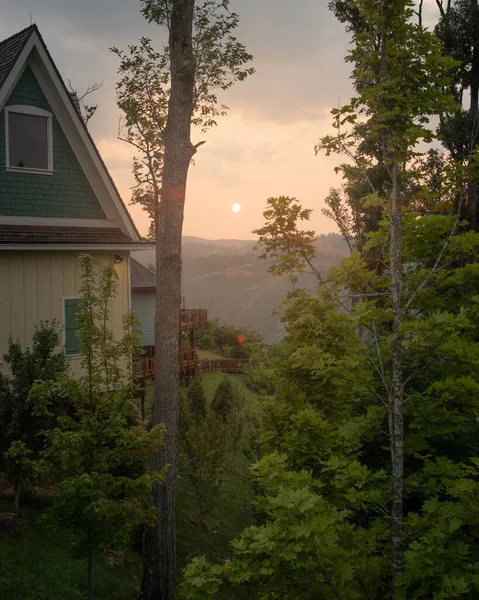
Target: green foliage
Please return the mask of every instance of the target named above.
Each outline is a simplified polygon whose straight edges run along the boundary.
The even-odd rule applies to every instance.
[[[69,411],[59,418],[55,428],[46,433],[47,447],[43,454],[43,473],[56,484],[56,493],[50,515],[58,526],[72,529],[77,535],[79,552],[91,562],[94,549],[110,543],[124,544],[138,524],[155,522],[156,514],[148,504],[148,494],[153,484],[161,481],[165,473],[145,472],[147,458],[162,446],[163,426],[158,426],[147,431],[140,425],[128,425],[126,414],[134,388],[132,359],[139,344],[133,315],[128,314],[123,317],[123,337],[119,340],[115,339],[111,330],[110,311],[111,300],[117,292],[118,276],[112,264],[108,265],[97,279],[97,268],[91,256],[81,255],[80,260],[82,283],[78,333],[82,355],[83,375],[77,380],[66,378],[57,382],[36,382],[29,396],[36,402],[38,412],[49,415],[52,399],[67,397],[69,401]]]
[[[211,407],[216,416],[225,423],[227,422],[230,414],[233,403],[234,390],[228,377],[224,376],[216,390],[212,402]]]
[[[160,52],[154,49],[150,38],[142,37],[137,44],[128,46],[126,51],[115,48],[110,49],[119,59],[119,81],[116,86],[117,92],[117,102],[125,117],[121,129],[121,138],[134,147],[137,152],[133,162],[133,174],[137,184],[131,202],[143,206],[151,220],[150,237],[155,236],[155,214],[158,203],[163,165],[164,137],[170,91],[170,47],[164,47]],[[253,58],[233,34],[239,23],[239,16],[229,10],[229,0],[207,0],[194,6],[193,27],[193,50],[195,58],[195,80],[192,124],[205,131],[217,124],[217,118],[227,114],[228,108],[218,102],[217,92],[227,90],[237,81],[241,81],[254,72],[254,68],[245,65]],[[142,13],[149,22],[168,26],[172,7],[170,0],[142,0]]]
[[[46,498],[25,505],[22,510],[22,518],[14,535],[0,537],[0,587],[2,598],[10,600],[38,600],[42,599],[55,600],[85,600],[85,568],[84,561],[75,556],[70,550],[76,545],[76,533],[65,529],[55,530],[44,516]],[[109,565],[106,558],[99,553],[95,558],[95,600],[131,600],[137,593],[139,582],[140,566],[138,558],[132,551],[126,551],[123,567]],[[0,498],[0,511],[10,510],[4,498]]]
[[[233,448],[233,466],[235,466],[237,453],[244,436],[245,430],[248,424],[249,418],[249,414],[247,409],[244,391],[237,386],[234,385],[231,405],[228,417],[228,425],[229,435],[231,439]]]
[[[201,421],[206,415],[206,397],[200,377],[196,377],[191,385],[188,389],[186,395],[188,403],[188,407],[191,414],[197,421]]]
[[[198,348],[208,350],[214,350],[218,352],[222,355],[229,358],[246,358],[254,355],[258,352],[258,348],[264,343],[264,336],[259,332],[242,327],[237,327],[229,323],[220,323],[219,318],[208,319],[207,327],[198,330],[196,336]]]
[[[384,560],[370,555],[366,572],[360,570],[366,566],[366,558],[371,552],[371,546],[364,544],[361,533],[347,523],[347,512],[335,509],[321,494],[321,484],[305,471],[294,473],[287,470],[284,457],[273,455],[263,459],[255,468],[255,477],[263,492],[257,499],[258,507],[267,515],[264,524],[246,529],[240,538],[232,544],[234,557],[222,565],[210,565],[202,558],[195,559],[185,570],[185,580],[182,587],[182,596],[188,599],[201,599],[214,598],[220,589],[227,589],[232,596],[245,585],[259,598],[328,598],[339,597],[347,599],[359,598],[362,585],[374,592],[378,590],[377,573]]]
[[[11,441],[20,439],[26,442],[31,446],[36,435],[45,424],[32,415],[33,407],[28,395],[35,381],[44,381],[55,380],[65,374],[68,368],[68,360],[60,348],[61,344],[60,328],[57,322],[42,322],[35,329],[32,341],[32,348],[27,347],[23,351],[20,342],[10,339],[8,353],[3,356],[3,360],[9,368],[11,375],[0,374],[0,440],[3,452]]]
[[[311,209],[303,209],[295,198],[281,196],[277,198],[268,198],[267,207],[263,214],[266,224],[263,228],[253,231],[259,238],[257,246],[261,251],[260,258],[274,260],[269,270],[272,274],[280,276],[286,274],[295,279],[295,273],[303,273],[308,266],[314,272],[312,261],[315,254],[314,245],[315,235],[314,231],[304,231],[297,225],[310,219]]]
[[[185,598],[216,598],[220,592],[233,596],[247,587],[256,598],[389,598],[389,510],[390,496],[388,415],[383,386],[390,383],[391,314],[382,291],[387,288],[383,277],[372,278],[366,263],[354,255],[330,273],[315,297],[300,291],[290,295],[282,311],[288,333],[274,367],[281,385],[273,397],[262,400],[260,415],[260,443],[264,457],[255,471],[260,492],[256,506],[265,519],[262,525],[247,529],[233,545],[233,558],[225,564],[211,564],[199,557],[186,568],[183,589]],[[406,394],[404,568],[400,587],[408,597],[422,599],[476,596],[479,591],[475,558],[479,545],[476,529],[479,513],[474,501],[479,483],[475,443],[478,434],[479,380],[477,373],[479,313],[476,294],[479,235],[469,231],[452,237],[445,252],[444,267],[431,275],[414,302],[402,329],[405,367],[407,375]],[[416,290],[451,230],[450,215],[405,215],[404,253],[408,260],[404,285]],[[353,286],[374,286],[378,296],[356,302],[350,309],[338,311],[331,299],[331,290]],[[376,237],[387,234],[386,221]]]
[[[222,421],[213,415],[209,414],[200,419],[196,418],[190,418],[187,412],[183,410],[180,426],[180,471],[190,484],[192,492],[198,513],[198,520],[204,526],[208,517],[221,499],[224,480],[225,456],[227,448],[227,431]]]
[[[10,375],[0,374],[0,451],[6,459],[7,473],[8,478],[15,485],[17,494],[23,481],[33,476],[33,462],[42,446],[42,431],[52,426],[54,416],[63,410],[64,404],[61,400],[56,404],[48,415],[37,415],[35,402],[29,395],[34,383],[40,381],[55,381],[65,375],[68,369],[68,360],[60,348],[61,340],[59,325],[54,321],[50,323],[45,321],[35,328],[31,345],[23,350],[21,344],[10,339],[8,352],[3,358],[10,371]],[[19,498],[15,499],[17,511]]]
[[[443,144],[450,152],[454,159],[461,162],[470,160],[477,145],[477,92],[479,81],[479,73],[475,48],[479,43],[479,11],[477,3],[466,0],[456,0],[442,8],[439,21],[435,29],[435,33],[443,42],[444,53],[457,61],[456,68],[451,71],[451,77],[450,88],[457,103],[455,112],[451,115],[446,115],[441,121],[438,132]],[[469,89],[470,93],[469,107],[466,111],[464,96]]]
[[[271,366],[267,365],[262,362],[256,362],[248,365],[245,374],[248,387],[254,391],[262,395],[272,395],[277,390],[278,378],[276,370]]]
[[[467,178],[464,168],[436,154],[419,155],[418,142],[434,139],[429,117],[456,111],[453,99],[443,92],[457,63],[441,55],[440,43],[431,33],[414,23],[413,2],[361,0],[331,3],[349,21],[354,43],[350,54],[357,96],[348,105],[333,111],[337,135],[324,138],[317,149],[346,154],[353,164],[339,167],[346,179],[344,191],[331,194],[327,208],[349,238],[353,253],[327,275],[315,273],[320,284],[315,295],[299,290],[289,295],[281,310],[287,333],[281,355],[273,365],[281,385],[261,403],[259,436],[263,458],[254,469],[260,489],[256,502],[265,519],[260,525],[247,529],[234,543],[231,561],[213,565],[199,557],[186,568],[183,592],[186,598],[216,598],[221,592],[233,597],[242,589],[254,598],[432,599],[478,597],[477,567],[479,510],[474,502],[479,482],[475,442],[479,433],[477,268],[479,237],[451,212],[465,193]],[[314,232],[302,232],[301,223],[310,213],[292,200],[276,199],[266,216],[266,227],[259,231],[266,257],[274,259],[277,273],[292,273],[312,266]],[[393,538],[391,524],[397,517],[397,499],[401,507],[400,523]],[[401,384],[399,411],[397,401],[398,378]],[[389,241],[399,231],[395,245]]]

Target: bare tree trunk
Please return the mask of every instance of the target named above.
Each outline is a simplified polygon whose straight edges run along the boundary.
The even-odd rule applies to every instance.
[[[392,168],[392,207],[391,214],[390,247],[391,290],[393,313],[393,332],[395,336],[392,347],[392,383],[389,407],[390,416],[389,421],[390,427],[392,477],[392,508],[391,512],[392,520],[392,576],[393,598],[397,598],[399,590],[398,578],[403,568],[403,498],[404,476],[404,386],[402,343],[401,333],[402,313],[401,293],[402,289],[402,203],[398,180],[397,163],[393,163]]]
[[[390,288],[393,312],[393,330],[394,338],[391,355],[392,361],[392,383],[389,396],[389,413],[388,417],[391,452],[392,496],[391,516],[392,520],[391,531],[392,551],[391,562],[392,596],[393,600],[399,599],[399,576],[403,568],[403,501],[404,479],[404,382],[401,328],[403,315],[402,308],[402,198],[400,189],[397,158],[385,150],[383,156],[388,165],[392,186],[392,198],[390,232]],[[387,69],[387,44],[389,12],[388,7],[388,0],[382,0],[382,13],[380,55],[380,81],[385,84],[388,76]]]
[[[87,534],[87,581],[88,579],[87,588],[87,596],[88,600],[93,600],[93,532],[91,528],[89,528]]]
[[[469,111],[471,124],[471,145],[470,149],[471,157],[478,143],[478,124],[479,89],[479,19],[477,14],[478,6],[478,0],[471,0],[473,19],[474,24],[473,33],[472,63],[471,70],[470,107]],[[475,230],[477,226],[477,206],[478,186],[476,180],[476,176],[472,175],[468,183],[468,208],[469,218],[472,226]]]
[[[17,481],[15,485],[14,492],[13,512],[17,515],[18,515],[19,511],[20,498],[21,486],[22,481]]]
[[[176,524],[175,520],[179,401],[179,315],[181,299],[181,242],[187,175],[191,159],[195,152],[190,136],[195,76],[195,64],[192,46],[192,37],[194,0],[176,0],[172,5],[169,44],[170,52],[171,86],[167,122],[164,137],[165,146],[161,196],[156,225],[156,235],[157,297],[155,331],[155,403],[153,417],[153,424],[165,423],[166,427],[165,444],[163,450],[152,458],[152,469],[159,470],[168,466],[165,482],[153,490],[151,501],[157,506],[158,522],[156,528],[145,528],[141,598],[148,600],[174,600],[176,591]]]

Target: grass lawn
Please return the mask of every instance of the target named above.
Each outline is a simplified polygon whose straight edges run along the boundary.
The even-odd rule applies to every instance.
[[[74,534],[65,530],[55,531],[42,518],[44,501],[21,507],[22,522],[16,535],[0,537],[0,600],[83,600],[86,596],[86,562],[75,557],[72,551],[75,541]],[[188,482],[183,479],[178,480],[178,515],[177,522],[178,566],[180,571],[193,556],[204,555],[213,560],[220,560],[228,556],[230,541],[253,521],[251,502],[253,494],[248,474],[248,462],[243,453],[238,453],[234,468],[232,453],[226,456],[225,479],[223,494],[213,512],[207,527],[197,524],[195,499]],[[135,600],[139,589],[141,572],[141,556],[132,551],[125,553],[125,564],[121,567],[109,565],[103,555],[98,555],[94,562],[95,600]],[[208,373],[203,376],[203,383],[209,403],[224,374],[219,373]],[[243,375],[228,375],[231,380],[245,390],[245,397],[252,411],[257,404],[257,395],[245,387]],[[12,509],[10,499],[0,497],[0,512],[8,512]]]
[[[74,546],[75,536],[69,531],[55,531],[42,518],[43,511],[40,505],[25,505],[20,507],[22,521],[16,534],[0,537],[0,599],[5,600],[84,600],[86,596],[86,561],[75,557],[71,551]],[[110,566],[103,555],[96,556],[94,567],[95,600],[134,600],[139,588],[140,580],[140,556],[134,553],[126,553],[124,567]],[[0,498],[0,512],[8,512],[11,508],[11,502],[6,498]]]
[[[193,556],[205,555],[212,560],[226,558],[229,553],[229,544],[244,528],[253,523],[253,514],[251,508],[251,502],[253,498],[253,492],[249,475],[249,463],[242,452],[237,453],[235,464],[233,466],[233,455],[231,451],[226,457],[225,476],[223,494],[211,515],[211,522],[208,528],[200,526],[196,521],[197,512],[194,495],[187,481],[180,479],[178,483],[178,557],[179,567],[183,568]],[[244,382],[244,375],[228,374],[229,379],[244,391],[246,401],[250,410],[254,411],[257,405],[258,395],[247,388]],[[203,375],[202,382],[209,403],[211,403],[215,391],[225,374],[212,372]]]
[[[198,350],[198,358],[201,359],[208,359],[212,360],[223,359],[225,358],[220,354],[212,350],[200,350],[202,349]]]
[[[258,394],[248,388],[245,383],[245,376],[240,374],[226,374],[233,384],[239,387],[244,392],[247,405],[249,409],[253,412],[255,411],[258,404]],[[205,373],[202,377],[203,386],[208,400],[211,402],[213,398],[215,391],[225,374],[218,372],[212,372],[208,373]]]

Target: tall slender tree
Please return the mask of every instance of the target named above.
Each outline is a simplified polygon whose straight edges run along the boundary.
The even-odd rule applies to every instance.
[[[391,503],[391,553],[393,598],[399,598],[399,583],[403,565],[404,441],[404,391],[407,381],[404,370],[403,347],[403,332],[405,319],[424,283],[418,282],[415,288],[403,289],[403,216],[411,177],[410,170],[418,142],[433,140],[434,132],[428,127],[430,116],[454,111],[453,98],[442,91],[448,83],[448,74],[456,63],[442,56],[439,40],[413,21],[414,7],[412,2],[401,0],[358,0],[351,6],[355,11],[355,23],[367,18],[368,27],[352,26],[353,44],[348,60],[354,64],[354,78],[357,95],[348,105],[334,110],[336,135],[323,138],[317,148],[327,152],[344,153],[354,164],[354,171],[348,165],[343,169],[347,178],[359,174],[369,185],[369,195],[362,201],[380,208],[389,225],[388,233],[380,250],[380,255],[388,254],[387,263],[382,259],[388,283],[387,297],[390,304],[391,323],[390,346],[390,372],[385,380],[384,390],[387,396],[391,465],[392,498]],[[298,206],[291,212],[290,202],[283,205],[280,199],[270,199],[270,215],[274,223],[258,231],[265,257],[280,258],[286,267],[296,266],[287,250],[295,250],[298,262],[298,247],[293,244],[301,235],[311,238],[311,232],[298,232],[294,218],[284,219],[284,210],[307,220],[309,214]],[[304,247],[299,248],[299,265],[305,261],[322,282],[322,276],[312,268],[309,239]],[[376,186],[369,174],[380,162],[385,171],[381,187]],[[362,150],[363,139],[358,134],[364,127],[367,122],[367,142],[377,148],[376,152],[365,154]],[[359,297],[374,297],[377,292],[361,283]],[[278,223],[288,223],[290,230],[278,236],[273,226]],[[433,272],[441,266],[444,251],[440,251],[431,267]],[[280,242],[286,238],[289,242],[284,253]],[[342,309],[348,309],[348,303],[340,300]],[[368,335],[378,336],[374,326]]]
[[[433,140],[433,132],[428,128],[429,116],[452,110],[452,99],[441,91],[440,86],[446,86],[448,70],[455,64],[441,57],[438,40],[419,25],[413,23],[414,7],[413,2],[401,0],[360,0],[354,5],[368,21],[370,27],[353,29],[354,46],[348,59],[355,64],[354,78],[361,82],[358,96],[342,112],[339,124],[356,123],[361,114],[368,115],[369,135],[381,149],[380,155],[385,165],[388,181],[383,190],[371,190],[385,210],[389,218],[389,290],[392,314],[391,359],[391,383],[388,387],[389,425],[391,456],[392,489],[391,522],[393,598],[398,597],[399,577],[403,567],[404,425],[404,392],[405,384],[402,329],[408,306],[413,302],[413,295],[406,299],[403,287],[403,261],[402,257],[403,215],[408,166],[414,157],[416,144],[422,140],[427,142]],[[344,149],[345,141],[340,148],[332,138],[324,138],[321,145],[329,151]]]
[[[142,12],[146,19],[168,29],[168,46],[159,54],[152,49],[150,40],[143,38],[138,46],[130,46],[128,52],[112,49],[120,58],[118,93],[118,104],[125,114],[124,139],[139,151],[133,167],[137,186],[134,199],[145,207],[154,220],[156,243],[157,296],[155,334],[155,398],[153,424],[165,423],[166,429],[164,449],[152,458],[152,470],[159,470],[168,465],[165,483],[154,487],[151,498],[158,511],[157,528],[146,528],[144,538],[144,558],[141,597],[150,600],[173,600],[176,588],[176,535],[175,526],[179,404],[179,310],[181,299],[181,240],[188,171],[193,157],[203,141],[193,144],[191,140],[191,125],[204,130],[216,124],[216,117],[226,113],[227,107],[218,104],[217,90],[225,90],[254,71],[243,65],[253,59],[232,34],[239,20],[237,15],[229,11],[229,0],[141,0]]]

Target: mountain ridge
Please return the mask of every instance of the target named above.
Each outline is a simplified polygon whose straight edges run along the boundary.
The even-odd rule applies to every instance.
[[[210,318],[217,317],[222,321],[260,331],[271,342],[279,341],[284,334],[284,327],[280,321],[280,316],[272,314],[273,309],[279,305],[293,288],[288,277],[275,277],[268,272],[271,262],[259,258],[259,252],[255,250],[256,241],[228,239],[211,240],[194,236],[184,236],[182,242],[183,263],[182,278],[182,292],[185,297],[187,306],[191,308],[206,308]],[[315,266],[324,272],[348,254],[348,248],[339,234],[328,234],[318,237],[315,243],[317,250]],[[312,292],[315,288],[318,281],[311,275],[303,274],[295,287],[303,287]],[[133,252],[134,258],[146,266],[154,263],[154,251]]]

